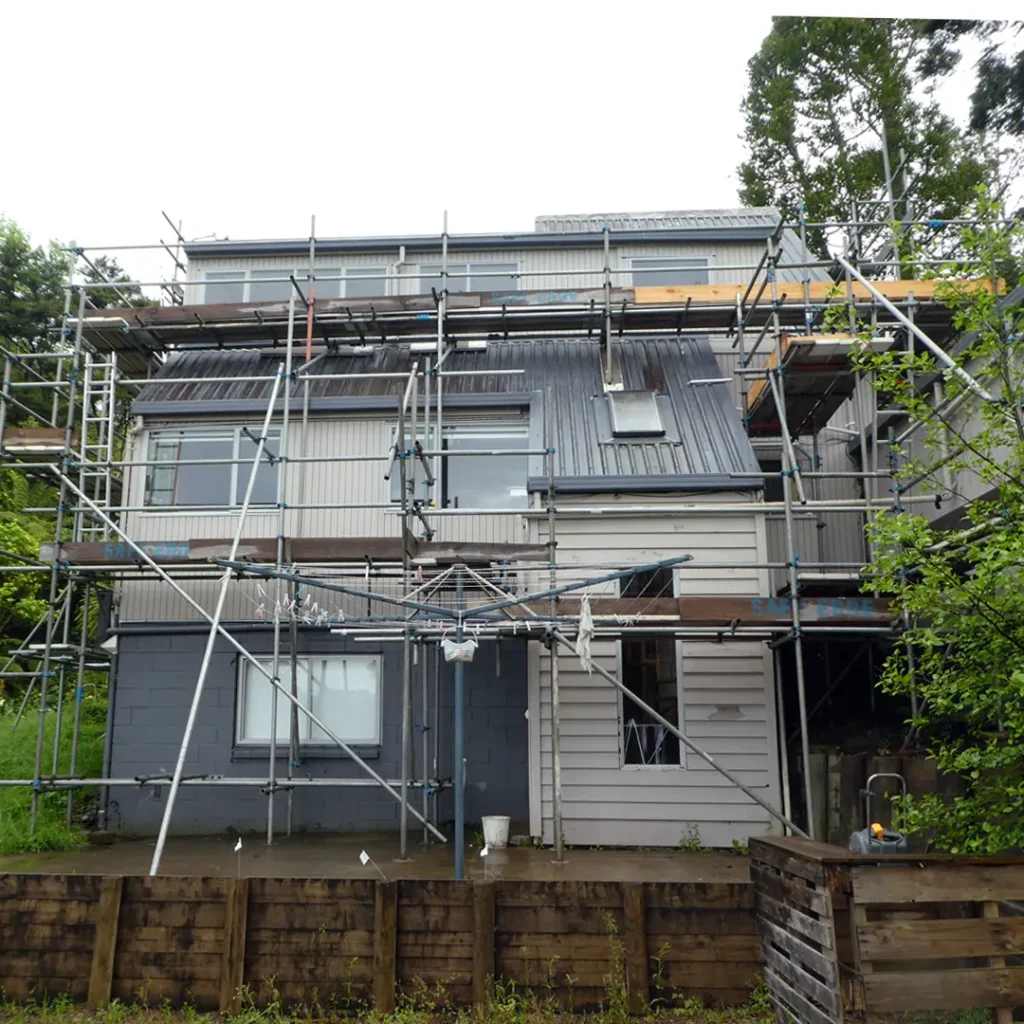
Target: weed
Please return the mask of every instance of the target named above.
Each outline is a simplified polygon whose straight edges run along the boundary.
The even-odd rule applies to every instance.
[[[735,854],[742,856],[749,856],[749,847],[747,842],[733,838],[732,843],[732,849]]]
[[[683,829],[679,840],[676,847],[678,851],[693,853],[704,852],[707,848],[703,845],[698,827],[693,823],[688,823]]]

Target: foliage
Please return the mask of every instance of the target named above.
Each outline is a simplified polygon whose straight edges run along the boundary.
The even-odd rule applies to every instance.
[[[59,329],[65,301],[65,290],[70,262],[70,256],[54,244],[47,249],[32,246],[28,236],[12,221],[0,217],[0,345],[18,351],[51,351],[60,346]]]
[[[943,19],[926,22],[924,32],[942,48],[966,35],[971,34],[985,41],[987,45],[976,66],[976,85],[971,97],[970,127],[976,131],[995,131],[1018,137],[1024,136],[1024,45],[1014,54],[1005,53],[996,36],[1002,31],[1010,27],[1013,39],[1018,40],[1024,30],[1024,22],[1009,23],[989,20]]]
[[[31,790],[26,787],[2,787],[0,791],[0,856],[29,852],[70,849],[83,845],[85,841],[80,822],[93,797],[84,790],[75,790],[73,798],[73,827],[66,826],[67,792],[45,792],[40,794],[36,832],[33,836],[30,831]],[[12,730],[14,714],[0,714],[0,779],[32,779],[34,767],[38,705],[37,701],[28,710],[16,730]],[[107,702],[86,690],[83,697],[76,771],[86,776],[97,777],[101,775]],[[62,714],[58,772],[68,773],[73,730],[74,702],[68,700]],[[52,710],[47,716],[44,734],[44,760],[40,774],[50,775],[57,716]]]
[[[116,287],[98,289],[90,288],[87,295],[92,306],[98,309],[120,307],[140,307],[157,305],[156,301],[145,296],[138,286],[122,283],[132,280],[130,276],[123,270],[115,259],[104,255],[90,257],[85,264],[83,278],[90,283],[112,282]]]
[[[903,644],[896,644],[886,663],[880,686],[890,693],[916,694],[921,704],[914,725],[942,771],[962,776],[967,790],[950,806],[934,796],[908,798],[902,809],[907,831],[934,834],[934,844],[956,852],[986,853],[1024,846],[1024,656],[1024,406],[1024,365],[1021,358],[1024,306],[964,280],[979,264],[946,266],[938,288],[961,337],[954,351],[957,365],[968,371],[992,399],[981,398],[957,372],[939,369],[930,353],[862,353],[861,366],[875,371],[877,389],[923,424],[914,445],[896,453],[904,488],[917,478],[936,491],[950,490],[963,504],[961,521],[940,530],[926,517],[904,509],[874,517],[868,530],[877,555],[866,589],[891,593],[909,618]],[[1007,264],[1024,249],[1024,225],[1001,222],[997,205],[981,190],[974,209],[981,226],[964,231],[963,250],[986,268]],[[942,380],[947,401],[937,409],[929,399],[931,386],[915,387],[922,380]]]
[[[959,55],[949,34],[925,31],[926,22],[907,19],[776,17],[758,53],[749,61],[749,88],[743,106],[748,157],[739,169],[742,203],[778,206],[786,219],[795,220],[803,209],[808,221],[849,220],[851,201],[885,197],[884,152],[889,156],[894,196],[912,202],[915,218],[951,218],[969,203],[974,187],[984,180],[989,169],[976,139],[958,128],[927,93],[927,88],[955,68]],[[810,248],[824,257],[828,244],[823,230],[808,231]],[[880,206],[873,213],[888,218],[888,211]]]

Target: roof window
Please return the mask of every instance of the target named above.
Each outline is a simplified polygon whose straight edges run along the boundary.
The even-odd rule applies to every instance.
[[[663,436],[665,431],[658,404],[656,392],[650,391],[609,391],[607,395],[610,407],[613,435],[617,437]]]

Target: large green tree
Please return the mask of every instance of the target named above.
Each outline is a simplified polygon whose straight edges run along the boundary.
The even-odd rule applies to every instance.
[[[954,359],[987,394],[986,398],[954,372],[943,369],[930,354],[909,354],[901,350],[862,355],[862,366],[875,372],[875,385],[890,405],[901,405],[921,425],[917,449],[898,452],[901,478],[919,480],[938,491],[952,488],[962,507],[963,520],[942,530],[912,509],[878,514],[868,527],[876,554],[866,588],[893,594],[898,608],[908,613],[908,628],[885,664],[881,685],[887,692],[917,696],[919,711],[913,725],[941,770],[962,778],[966,790],[950,805],[934,795],[908,799],[902,810],[907,830],[931,836],[935,845],[949,850],[991,853],[1024,846],[1024,409],[1024,368],[1020,345],[1024,332],[1024,279],[982,288],[967,283],[979,268],[1011,264],[1024,253],[1024,225],[1002,221],[998,205],[983,195],[974,211],[980,225],[963,233],[964,264],[945,267],[939,289],[963,334]],[[938,407],[910,381],[934,379],[938,373],[945,379],[947,403]]]
[[[749,61],[749,87],[743,106],[748,157],[740,167],[740,198],[746,205],[777,205],[787,219],[796,220],[803,208],[807,221],[849,220],[851,201],[885,197],[886,161],[899,216],[932,219],[956,216],[970,201],[975,187],[990,175],[992,160],[986,159],[976,137],[958,127],[928,93],[928,87],[950,72],[957,64],[956,35],[939,30],[926,31],[927,22],[904,19],[777,17],[757,54]],[[811,248],[823,255],[828,245],[824,231],[809,232]],[[877,207],[873,219],[888,220],[888,208]]]

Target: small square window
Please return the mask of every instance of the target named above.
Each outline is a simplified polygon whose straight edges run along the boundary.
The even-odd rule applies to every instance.
[[[387,267],[364,267],[354,268],[350,267],[345,270],[345,298],[377,298],[386,296],[388,292],[388,282],[385,275],[389,272]]]
[[[651,391],[610,391],[607,396],[609,401],[613,434],[620,437],[639,436],[664,436],[665,430],[658,405],[656,393]]]
[[[212,271],[204,273],[204,302],[208,304],[227,303],[240,303],[244,301],[245,277],[245,270],[230,270],[226,271]]]

